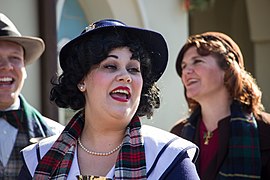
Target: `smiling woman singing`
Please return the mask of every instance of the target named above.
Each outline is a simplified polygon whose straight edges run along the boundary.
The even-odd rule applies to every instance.
[[[176,63],[176,70],[182,81],[185,89],[185,94],[190,113],[190,117],[183,119],[176,123],[171,132],[192,141],[198,145],[200,149],[200,154],[196,166],[202,180],[231,179],[270,179],[270,115],[264,111],[261,101],[261,92],[254,78],[245,70],[243,57],[239,47],[229,36],[220,32],[206,32],[204,33],[190,36],[180,51]]]
[[[166,69],[168,58],[167,45],[162,35],[153,31],[128,26],[118,20],[106,19],[94,23],[85,29],[82,34],[71,41],[62,48],[60,54],[60,63],[63,73],[59,76],[58,81],[53,83],[51,98],[59,107],[79,110],[70,121],[61,135],[41,141],[39,144],[25,148],[22,152],[25,164],[21,171],[20,177],[29,179],[73,179],[96,178],[111,179],[180,179],[199,179],[194,164],[197,154],[197,147],[192,143],[162,130],[141,124],[139,117],[145,116],[152,117],[154,108],[158,108],[160,104],[159,97],[160,93],[156,83]]]

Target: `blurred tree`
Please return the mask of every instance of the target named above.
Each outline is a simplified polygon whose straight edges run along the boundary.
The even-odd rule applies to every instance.
[[[181,0],[184,4],[185,9],[188,11],[199,10],[203,10],[214,4],[215,0]]]

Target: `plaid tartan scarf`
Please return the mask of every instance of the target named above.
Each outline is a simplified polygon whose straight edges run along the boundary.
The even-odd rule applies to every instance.
[[[253,115],[249,113],[245,113],[242,108],[240,102],[234,101],[231,106],[230,132],[230,137],[228,150],[228,154],[225,159],[217,175],[219,180],[228,179],[232,180],[233,179],[241,180],[242,179],[260,179],[261,167],[260,148],[259,141],[257,124],[255,119]],[[201,113],[199,108],[192,114],[188,120],[188,122],[183,129],[182,134],[183,137],[191,141],[194,141],[196,130],[196,125]]]
[[[239,103],[235,102],[231,109],[231,115],[230,126],[231,124],[230,133],[230,137],[228,151],[228,155],[225,160],[220,170],[218,175],[218,179],[238,179],[236,180],[245,179],[260,179],[261,169],[260,148],[258,132],[257,124],[255,119],[252,114],[244,114]]]
[[[51,179],[54,180],[63,180],[67,179],[74,156],[77,144],[77,140],[81,133],[83,129],[84,125],[84,112],[80,111],[72,118],[56,141],[48,152],[44,156],[40,161],[37,167],[34,175],[34,179],[39,180]],[[139,118],[135,116],[130,123],[127,128],[121,149],[118,156],[115,166],[115,175],[114,179],[146,179],[146,170],[145,151],[143,143],[143,139],[140,132],[141,124]]]

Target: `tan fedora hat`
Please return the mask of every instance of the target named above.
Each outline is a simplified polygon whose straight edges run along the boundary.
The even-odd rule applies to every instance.
[[[0,14],[0,40],[5,40],[17,43],[21,45],[24,49],[25,56],[24,57],[25,65],[31,64],[32,63],[39,58],[45,49],[45,45],[42,39],[37,37],[27,36],[22,36],[19,32],[15,26],[8,17],[1,13]]]

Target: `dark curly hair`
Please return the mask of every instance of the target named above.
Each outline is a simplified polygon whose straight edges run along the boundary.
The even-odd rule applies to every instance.
[[[160,91],[156,84],[151,76],[151,55],[144,47],[143,41],[134,35],[133,34],[129,34],[123,30],[106,31],[105,30],[101,33],[92,34],[90,37],[80,40],[69,53],[66,59],[61,59],[61,66],[63,70],[62,74],[58,77],[55,77],[51,82],[53,86],[50,93],[50,100],[56,103],[57,106],[61,108],[70,108],[74,110],[78,110],[84,108],[86,100],[83,93],[78,90],[77,85],[90,71],[92,66],[98,64],[107,57],[110,51],[119,47],[128,47],[132,53],[132,58],[137,59],[140,61],[143,82],[143,86],[140,101],[140,103],[135,115],[140,116],[146,116],[150,119],[153,114],[154,108],[159,108],[160,104]]]

